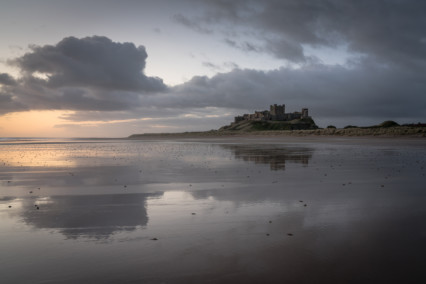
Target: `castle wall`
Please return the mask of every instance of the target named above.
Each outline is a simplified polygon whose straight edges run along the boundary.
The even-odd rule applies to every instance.
[[[256,111],[252,114],[245,114],[242,116],[238,116],[234,118],[234,122],[247,121],[251,120],[256,121],[265,121],[269,120],[280,121],[290,121],[296,119],[307,118],[309,117],[308,112],[308,108],[302,108],[302,112],[285,113],[285,104],[281,105],[273,104],[275,105],[270,105],[270,110],[260,111]]]

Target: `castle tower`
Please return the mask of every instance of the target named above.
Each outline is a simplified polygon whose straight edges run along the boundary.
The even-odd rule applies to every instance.
[[[309,117],[308,112],[308,108],[302,108],[301,114],[301,118],[308,118]]]
[[[284,115],[285,113],[285,104],[281,105],[273,104],[275,105],[270,105],[270,114],[273,116],[280,116],[280,117]]]

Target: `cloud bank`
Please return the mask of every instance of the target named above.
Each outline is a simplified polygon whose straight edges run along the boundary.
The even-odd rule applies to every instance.
[[[234,47],[255,46],[260,42],[262,47],[250,49],[253,51],[270,53],[279,58],[283,58],[293,62],[304,62],[310,57],[306,53],[305,47],[310,46],[314,48],[346,46],[349,51],[374,57],[378,60],[396,62],[403,64],[417,64],[417,60],[424,65],[426,58],[426,20],[424,16],[426,11],[426,5],[425,1],[409,0],[404,1],[394,0],[373,1],[365,0],[353,1],[331,0],[309,1],[311,0],[219,1],[206,0],[202,1],[192,0],[193,5],[200,6],[204,13],[195,17],[190,15],[186,17],[182,14],[178,17],[181,22],[197,31],[212,30],[212,27],[224,36],[224,40]],[[218,27],[227,27],[222,30]]]

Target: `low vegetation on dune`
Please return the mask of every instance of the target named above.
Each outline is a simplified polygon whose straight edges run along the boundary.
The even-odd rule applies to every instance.
[[[393,126],[391,127],[352,127],[340,129],[336,128],[330,128],[313,130],[293,131],[292,135],[299,135],[303,136],[308,135],[324,135],[347,136],[390,136],[388,137],[397,136],[407,136],[426,137],[426,127],[420,127],[398,126]]]
[[[167,138],[214,137],[239,136],[247,136],[251,135],[258,136],[372,136],[395,137],[399,136],[416,137],[426,137],[426,124],[421,123],[400,125],[393,121],[386,121],[377,125],[367,127],[347,126],[343,128],[337,128],[331,124],[325,128],[300,129],[298,124],[289,125],[289,122],[283,124],[282,122],[265,124],[261,121],[245,121],[232,127],[228,126],[223,127],[218,130],[203,131],[197,132],[171,133],[147,134],[135,134],[128,137],[131,139],[154,138]],[[289,129],[285,127],[294,127]]]

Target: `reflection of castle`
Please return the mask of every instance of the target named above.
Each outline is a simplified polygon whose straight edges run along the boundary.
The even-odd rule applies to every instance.
[[[243,116],[239,116],[235,117],[235,122],[246,121],[246,120],[255,121],[265,121],[269,120],[278,121],[290,121],[296,119],[310,118],[309,117],[307,108],[302,108],[302,112],[285,113],[285,105],[279,105],[275,104],[270,106],[270,110],[261,111],[257,111],[253,114],[244,114]]]
[[[285,170],[286,162],[299,163],[305,166],[308,165],[310,159],[311,159],[313,150],[309,148],[278,148],[272,145],[220,145],[225,148],[232,150],[234,155],[237,159],[241,159],[248,162],[253,162],[256,164],[269,164],[271,170]]]

